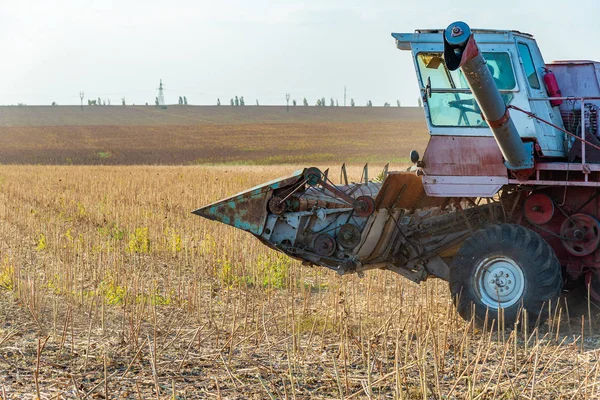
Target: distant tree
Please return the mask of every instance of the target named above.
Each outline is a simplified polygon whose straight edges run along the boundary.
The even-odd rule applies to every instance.
[[[102,105],[102,101],[101,101],[100,97],[98,97],[97,104],[98,105],[100,105],[98,106]]]
[[[238,96],[235,96],[235,106],[239,106],[239,101]]]
[[[355,102],[353,98],[352,97],[350,103],[351,107],[355,107]]]
[[[256,106],[259,106],[259,102],[257,98],[256,101]]]
[[[145,105],[148,106],[148,102],[146,102]]]
[[[125,97],[122,97],[121,101],[122,99],[122,105],[125,106],[126,105],[126,101]]]
[[[307,97],[304,97],[303,102],[303,106],[308,106],[308,102],[306,98]]]
[[[102,105],[105,106],[106,106],[106,100],[104,100]]]
[[[56,106],[57,105],[56,102],[52,102],[52,106]]]
[[[92,100],[88,99],[88,106],[89,106],[93,105],[91,103],[91,101]]]
[[[422,101],[420,97],[418,99],[418,107],[422,107]]]
[[[184,105],[188,105],[187,97],[185,96],[184,95],[183,100]]]
[[[331,107],[335,106],[335,103],[333,98],[330,98],[330,105]]]
[[[316,106],[320,107],[323,106],[322,101],[321,99],[318,99],[316,103]]]
[[[339,104],[337,98],[336,101],[336,107],[339,107]]]
[[[389,102],[385,102],[384,105],[384,107],[390,107],[390,103]]]
[[[324,106],[322,107],[326,106],[326,101],[324,97],[322,97],[321,100],[321,106]]]
[[[108,106],[112,105],[111,104],[111,102],[109,98],[107,101]]]
[[[231,106],[234,106],[234,102],[233,98],[231,98],[230,103]]]
[[[178,104],[181,105],[183,105],[183,99],[180,95],[178,99]]]
[[[297,105],[296,100],[293,100],[293,107],[295,107]]]
[[[366,105],[368,107],[372,107],[372,101],[370,100],[369,99]]]
[[[400,100],[397,100],[397,107],[401,107],[401,103]]]
[[[240,99],[240,106],[245,106],[245,102],[243,96],[241,96]]]
[[[219,97],[217,100],[217,106],[220,106],[221,104]]]
[[[158,107],[159,107],[159,102],[158,97],[155,97],[155,106]]]

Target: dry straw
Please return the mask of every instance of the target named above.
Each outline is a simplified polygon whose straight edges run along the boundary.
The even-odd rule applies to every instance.
[[[486,329],[478,329],[472,321],[463,321],[455,312],[445,282],[431,280],[419,287],[389,272],[375,271],[359,276],[340,276],[323,269],[306,267],[260,245],[252,235],[190,215],[192,209],[291,171],[294,167],[84,167],[0,166],[0,376],[3,398],[18,398],[28,394],[44,398],[86,398],[94,396],[141,398],[350,398],[443,399],[537,398],[592,399],[600,397],[599,369],[598,308],[593,302],[571,300],[548,306],[552,317],[542,326],[528,326],[525,310],[512,330],[496,330],[504,321],[488,321]],[[360,176],[360,168],[353,168],[350,176]],[[16,379],[33,374],[35,379]]]

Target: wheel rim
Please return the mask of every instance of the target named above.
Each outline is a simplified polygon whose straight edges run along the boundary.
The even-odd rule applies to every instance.
[[[523,294],[525,285],[523,272],[521,268],[515,261],[508,257],[500,256],[494,256],[486,258],[479,263],[475,270],[475,278],[480,299],[483,304],[491,309],[506,308],[511,306],[518,302],[521,298]]]

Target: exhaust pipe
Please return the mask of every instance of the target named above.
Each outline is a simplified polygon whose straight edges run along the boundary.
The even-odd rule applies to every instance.
[[[453,71],[459,68],[462,70],[475,99],[498,144],[505,161],[506,167],[511,170],[524,170],[533,168],[533,150],[530,143],[523,143],[511,117],[508,109],[494,81],[493,77],[468,25],[461,21],[450,24],[444,33],[444,60],[448,69]]]

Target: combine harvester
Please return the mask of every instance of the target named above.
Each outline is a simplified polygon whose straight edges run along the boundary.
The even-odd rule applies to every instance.
[[[416,150],[411,153],[412,171],[386,173],[383,182],[367,181],[353,184],[335,185],[318,168],[307,168],[199,209],[193,213],[248,231],[268,246],[310,265],[324,266],[343,274],[386,268],[418,283],[432,276],[447,280],[455,305],[463,319],[474,317],[478,323],[497,318],[501,309],[507,326],[518,320],[521,307],[526,309],[529,323],[543,322],[557,303],[562,287],[586,286],[594,300],[600,301],[600,222],[600,148],[598,118],[600,102],[600,63],[589,61],[562,61],[546,65],[532,35],[516,31],[472,30],[464,22],[455,22],[445,30],[419,30],[414,33],[393,33],[398,49],[411,51],[423,97],[425,115],[431,137],[421,160]]]

